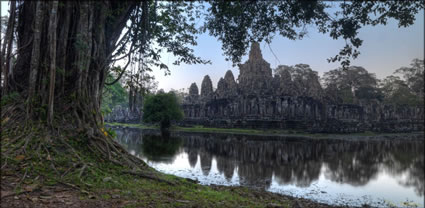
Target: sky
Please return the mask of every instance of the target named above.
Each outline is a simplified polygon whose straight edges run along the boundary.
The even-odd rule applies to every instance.
[[[404,66],[409,66],[411,62],[414,58],[424,59],[424,10],[417,14],[415,23],[409,27],[405,28],[398,28],[397,21],[390,20],[387,25],[369,26],[360,29],[359,36],[363,41],[362,45],[359,49],[361,53],[357,59],[351,61],[351,65],[362,66],[370,72],[375,73],[378,79],[382,79],[391,74],[397,69]],[[276,68],[279,65],[293,65],[301,63],[309,64],[312,69],[319,72],[320,77],[323,73],[337,68],[341,66],[339,62],[332,63],[328,63],[327,59],[336,55],[345,44],[344,39],[334,40],[327,34],[318,33],[313,27],[309,27],[309,35],[301,40],[291,40],[278,36],[275,37],[269,47],[264,41],[260,45],[264,59],[269,62],[272,69]],[[213,82],[213,87],[216,88],[218,80],[225,75],[225,72],[230,69],[234,73],[235,79],[239,76],[239,71],[238,67],[232,67],[232,62],[226,62],[221,47],[221,43],[215,38],[207,34],[203,34],[198,37],[198,46],[194,47],[195,54],[205,59],[211,60],[213,64],[201,65],[190,65],[182,64],[179,66],[169,65],[171,75],[165,77],[163,71],[157,70],[153,72],[158,82],[158,89],[164,89],[164,90],[188,88],[194,81],[200,89],[203,77],[208,74]],[[164,54],[163,59],[166,64],[171,64],[175,58],[170,54]],[[246,61],[248,56],[246,54],[242,59],[242,64]]]
[[[382,79],[391,74],[397,69],[404,66],[408,66],[414,58],[424,59],[424,11],[422,10],[417,14],[414,24],[406,28],[398,28],[397,21],[390,20],[387,25],[369,26],[361,28],[359,32],[359,37],[363,40],[363,44],[359,49],[361,53],[357,59],[351,61],[351,65],[362,66],[370,72],[376,74],[377,78]],[[340,62],[328,63],[326,59],[336,55],[345,44],[344,40],[334,40],[327,34],[318,33],[314,26],[310,26],[308,35],[301,40],[291,40],[276,36],[273,40],[270,46],[262,42],[260,45],[264,59],[270,63],[272,70],[279,65],[293,65],[301,63],[309,64],[312,69],[319,72],[320,77],[325,72],[340,67]],[[158,89],[163,89],[167,91],[171,89],[187,89],[194,81],[200,88],[202,80],[205,75],[209,75],[215,88],[219,79],[224,76],[226,71],[231,69],[236,79],[238,77],[239,71],[238,67],[232,67],[232,63],[225,61],[225,57],[221,48],[221,43],[214,37],[204,34],[200,34],[197,39],[198,45],[194,47],[195,55],[202,57],[204,59],[211,60],[212,64],[204,64],[192,65],[182,64],[178,66],[172,65],[175,59],[172,54],[162,53],[162,61],[169,66],[172,75],[164,76],[164,71],[156,70],[152,73],[155,77],[158,84]],[[1,15],[6,15],[8,8],[7,1],[1,1]],[[242,59],[242,63],[248,59],[246,54]]]

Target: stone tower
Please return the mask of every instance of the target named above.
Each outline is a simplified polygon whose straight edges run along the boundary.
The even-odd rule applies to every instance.
[[[212,96],[213,92],[213,89],[212,82],[209,76],[207,75],[205,76],[204,76],[201,86],[201,96],[203,97],[207,97]]]
[[[259,43],[253,41],[249,54],[249,58],[244,64],[240,64],[239,67],[240,73],[238,79],[240,88],[242,93],[247,94],[263,94],[271,92],[271,85],[273,77],[272,74],[272,69],[270,68],[270,64],[263,59],[259,44]]]
[[[192,83],[189,88],[189,95],[192,96],[197,96],[199,95],[199,91],[197,86],[196,83]]]
[[[233,74],[231,70],[228,70],[225,75],[224,79],[222,78],[221,77],[217,85],[216,95],[217,94],[219,98],[227,98],[238,95],[237,94],[237,85],[234,79],[234,78]]]

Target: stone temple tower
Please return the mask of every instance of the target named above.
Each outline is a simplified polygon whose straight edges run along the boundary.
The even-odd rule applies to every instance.
[[[240,72],[238,78],[240,91],[244,94],[265,94],[271,92],[271,85],[273,77],[272,74],[272,69],[270,68],[270,64],[263,59],[259,43],[257,42],[253,42],[249,54],[249,58],[244,64],[240,64],[239,67]]]

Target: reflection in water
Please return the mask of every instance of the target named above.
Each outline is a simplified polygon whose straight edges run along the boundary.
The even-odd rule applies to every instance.
[[[273,181],[283,187],[289,185],[300,187],[311,187],[313,182],[317,182],[322,175],[325,179],[335,183],[349,185],[354,188],[362,188],[372,181],[377,180],[384,173],[390,175],[391,179],[407,189],[413,189],[417,196],[407,196],[411,198],[420,198],[423,202],[424,191],[424,140],[407,139],[403,140],[343,140],[294,138],[236,135],[188,133],[173,133],[169,139],[164,139],[160,136],[147,131],[123,130],[117,130],[118,140],[132,153],[153,162],[173,164],[177,155],[187,154],[187,162],[193,170],[197,166],[199,157],[199,164],[203,175],[209,177],[215,159],[218,172],[224,176],[225,180],[229,182],[236,172],[240,185],[269,189]]]
[[[163,136],[157,135],[144,135],[143,140],[143,144],[141,149],[142,149],[144,156],[146,156],[148,160],[156,162],[160,162],[171,163],[174,161],[174,158],[177,154],[182,143],[182,139],[178,137],[168,137],[164,138]]]

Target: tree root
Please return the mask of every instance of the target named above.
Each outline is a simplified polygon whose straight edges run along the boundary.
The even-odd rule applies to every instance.
[[[26,168],[24,175],[23,176],[17,185],[15,186],[14,191],[16,191],[16,190],[21,184],[24,180],[27,175],[28,168],[27,170]]]
[[[129,153],[109,135],[105,134],[97,125],[94,121],[86,123],[87,122],[78,115],[84,112],[80,110],[70,109],[76,118],[71,115],[67,117],[59,117],[53,121],[53,125],[46,125],[45,122],[26,118],[26,113],[25,109],[16,106],[7,108],[7,114],[1,111],[2,119],[2,135],[5,135],[9,139],[0,141],[6,148],[2,148],[2,157],[6,158],[2,164],[1,168],[3,171],[5,167],[15,166],[24,175],[15,189],[20,186],[28,174],[32,177],[43,176],[54,180],[64,185],[77,189],[82,189],[78,186],[93,186],[84,182],[85,177],[93,173],[98,170],[105,171],[105,168],[93,161],[108,161],[126,170],[133,170],[126,173],[129,174],[166,183],[172,185],[176,185],[172,182],[161,179],[153,175],[142,173],[142,170],[147,167],[147,164],[135,156]],[[16,160],[23,152],[26,163],[22,166],[22,159]],[[73,184],[65,183],[76,178],[80,181]],[[37,163],[45,165],[40,169],[33,168]],[[26,164],[33,164],[28,169],[28,167],[23,170]],[[84,125],[90,126],[90,128],[85,127]],[[17,161],[20,163],[13,163]]]

